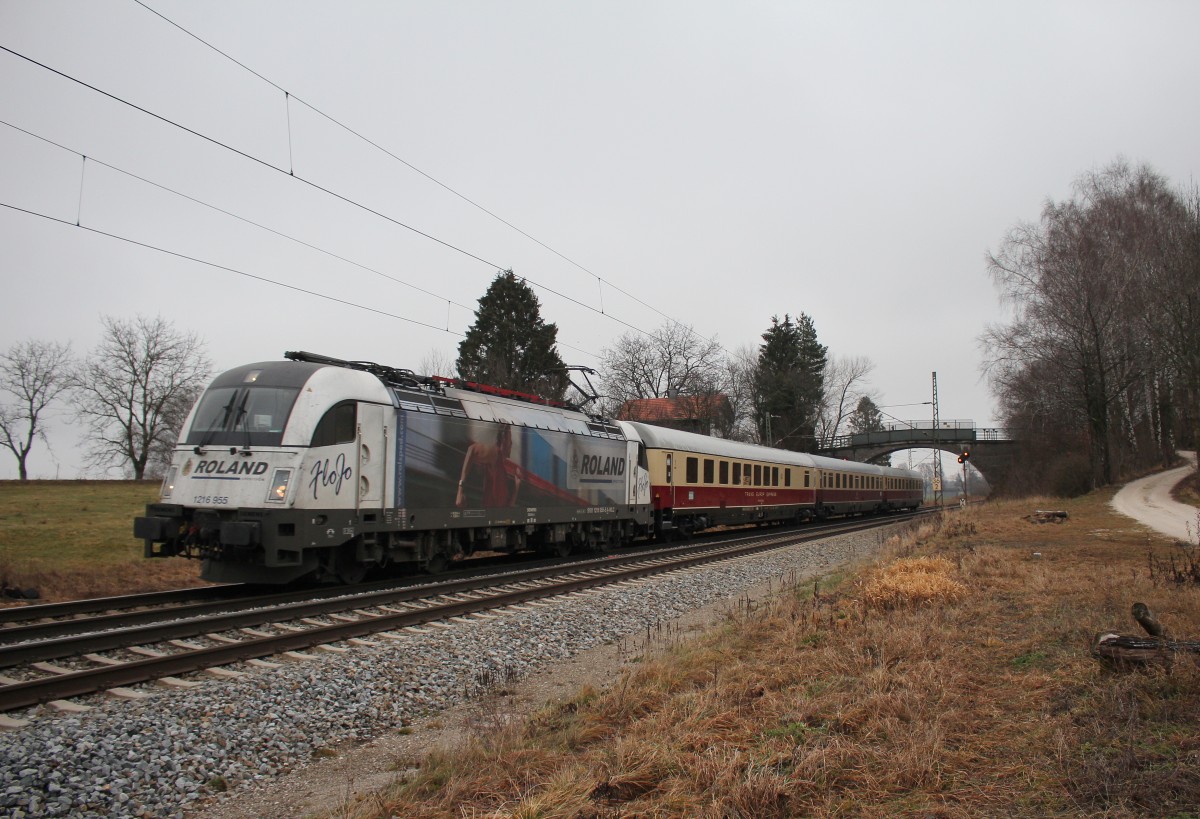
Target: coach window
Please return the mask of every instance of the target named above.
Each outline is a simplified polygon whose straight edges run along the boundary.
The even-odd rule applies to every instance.
[[[771,486],[779,486],[779,467],[771,467]]]
[[[753,485],[758,486],[762,486],[762,466],[756,463],[753,467]]]
[[[712,484],[714,481],[714,463],[713,459],[704,459],[704,464],[703,471],[705,484]]]
[[[742,484],[742,464],[739,462],[734,462],[732,466],[733,471],[732,474],[733,478],[732,483],[736,486]]]
[[[686,483],[693,484],[698,483],[698,459],[694,457],[688,457],[686,460]]]
[[[784,472],[784,483],[785,487],[791,487],[791,469],[787,468]]]
[[[729,482],[729,462],[725,461],[721,461],[719,464],[719,483],[726,486]]]
[[[804,477],[803,486],[807,489],[810,485],[810,473],[806,470],[804,473]]]
[[[350,401],[340,403],[327,411],[319,422],[313,435],[311,446],[316,447],[333,445],[354,442],[356,435],[356,402]]]

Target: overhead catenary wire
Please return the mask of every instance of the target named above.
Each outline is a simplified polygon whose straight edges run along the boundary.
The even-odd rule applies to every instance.
[[[0,207],[92,233],[181,259],[239,275],[263,283],[283,288],[357,309],[406,322],[461,338],[466,334],[450,329],[448,316],[447,326],[443,328],[418,320],[287,283],[250,273],[230,266],[224,265],[112,232],[99,229],[4,202],[0,202]],[[595,358],[595,354],[558,340],[558,346]],[[105,163],[92,159],[95,163],[111,167]]]
[[[253,274],[242,270],[169,249],[129,237],[81,224],[75,224],[67,220],[0,201],[0,207],[99,235],[165,254],[177,258],[233,273],[247,278],[370,312],[458,336],[465,335],[417,320],[344,299]]]
[[[272,163],[173,120],[30,57],[1,44],[0,50],[125,106],[267,168],[345,203],[448,248],[497,270],[504,270],[503,266],[403,222],[355,200],[282,168]],[[603,313],[595,307],[522,275],[522,279],[531,285],[594,313],[601,315],[638,333],[650,335],[647,331],[609,313]]]
[[[390,150],[290,91],[206,40],[141,0],[134,0],[135,3],[198,42],[284,94],[286,100],[294,99],[321,117],[396,161],[475,208],[513,230],[583,272],[595,277],[632,300],[674,323],[680,323],[656,306],[649,303],[602,277],[489,209],[396,154]],[[290,112],[289,108],[289,146],[290,150]],[[599,312],[605,315],[602,305]]]
[[[121,174],[247,224],[298,244],[396,283],[466,310],[473,310],[476,308],[452,300],[443,295],[395,277],[381,271],[265,225],[130,171],[94,157],[88,157],[75,149],[4,120],[0,120],[0,124],[69,153],[84,157],[85,165],[87,160]],[[83,198],[83,182],[81,174],[79,205],[81,214]]]

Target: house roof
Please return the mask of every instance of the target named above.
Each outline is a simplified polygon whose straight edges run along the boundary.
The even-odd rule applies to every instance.
[[[728,398],[724,393],[698,396],[688,396],[673,398],[654,398],[629,400],[622,405],[617,415],[618,420],[639,421],[653,423],[668,421],[686,421],[709,418],[721,412],[727,412],[729,408]]]

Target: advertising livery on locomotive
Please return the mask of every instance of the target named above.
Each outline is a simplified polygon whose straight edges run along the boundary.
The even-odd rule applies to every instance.
[[[397,565],[411,571],[436,571],[475,552],[533,551],[562,557],[577,549],[606,550],[636,537],[663,537],[724,524],[778,521],[916,507],[920,502],[919,479],[907,471],[840,461],[597,417],[560,403],[456,380],[419,377],[409,371],[303,353],[286,353],[287,360],[246,365],[221,374],[211,383],[187,418],[163,484],[161,499],[135,520],[134,535],[145,540],[147,557],[184,556],[203,559],[202,577],[217,582],[288,583],[302,578],[330,582],[357,582],[370,568]]]

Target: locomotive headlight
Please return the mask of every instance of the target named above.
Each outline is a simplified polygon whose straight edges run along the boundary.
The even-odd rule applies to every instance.
[[[285,501],[292,471],[291,469],[276,469],[266,498],[266,502],[281,503]]]
[[[171,497],[175,484],[177,473],[177,467],[171,467],[168,471],[164,479],[161,490],[161,498],[166,499]]]

